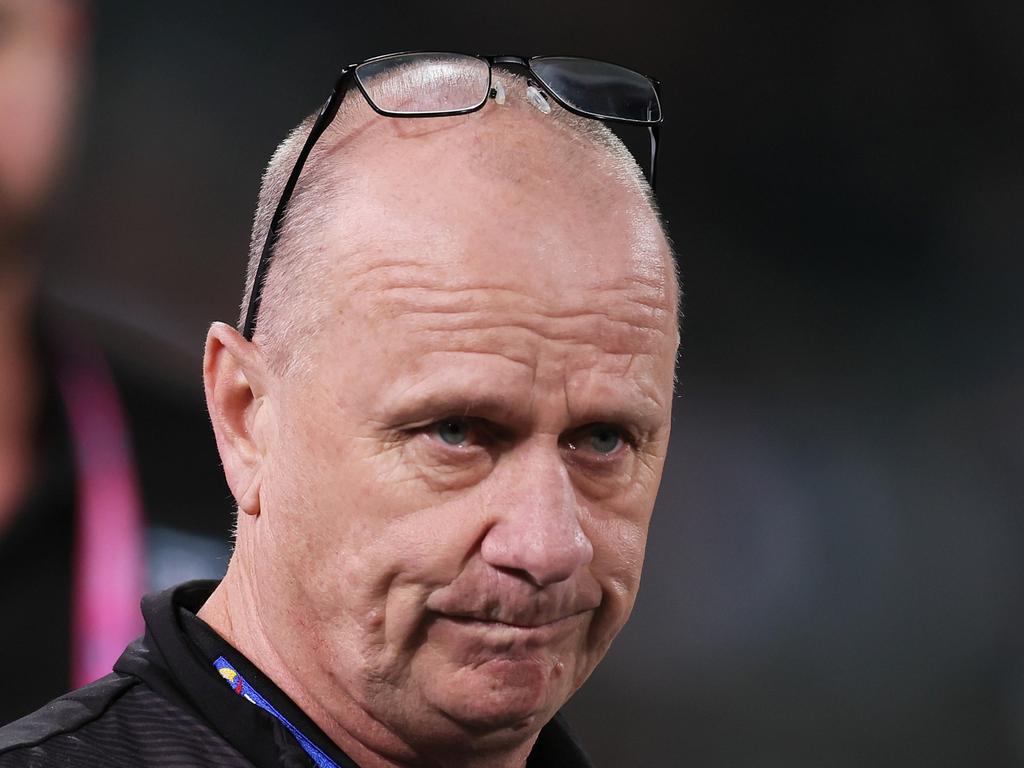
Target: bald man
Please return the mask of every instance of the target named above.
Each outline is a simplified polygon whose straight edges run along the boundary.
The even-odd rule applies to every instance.
[[[550,71],[495,68],[478,103],[470,62],[411,59],[343,84],[320,116],[309,119],[279,148],[267,170],[256,217],[241,331],[218,322],[209,329],[204,372],[207,401],[227,480],[239,508],[235,551],[222,583],[189,583],[143,602],[147,636],[127,649],[112,674],[0,732],[0,765],[396,766],[589,766],[556,712],[590,675],[630,613],[638,587],[647,531],[667,448],[677,346],[677,284],[670,250],[640,166],[600,122],[563,110],[568,94]]]

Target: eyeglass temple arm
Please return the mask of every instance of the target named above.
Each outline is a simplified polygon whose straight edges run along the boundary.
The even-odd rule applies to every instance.
[[[287,181],[270,223],[254,279],[242,332],[244,338],[251,341],[254,334],[256,321],[262,301],[263,287],[284,216],[304,166],[313,147],[337,114],[339,107],[347,89],[347,81],[352,75],[352,69],[345,69],[337,82],[331,94],[324,104],[308,135]]]
[[[651,124],[649,129],[651,144],[650,167],[650,185],[652,190],[656,189],[656,170],[657,152],[660,135],[660,124]],[[660,104],[661,90],[661,83],[657,78],[648,76]]]
[[[660,133],[660,125],[650,125],[649,130],[651,143],[650,164],[650,185],[653,191],[656,187],[656,174],[657,152]]]

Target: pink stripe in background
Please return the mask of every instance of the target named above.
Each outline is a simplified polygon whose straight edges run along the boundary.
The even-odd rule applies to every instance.
[[[143,624],[139,608],[144,579],[142,510],[125,419],[111,375],[98,354],[86,356],[77,351],[65,357],[59,373],[59,384],[68,417],[74,450],[78,496],[73,581],[71,685],[77,688],[107,674],[127,644],[142,633]]]

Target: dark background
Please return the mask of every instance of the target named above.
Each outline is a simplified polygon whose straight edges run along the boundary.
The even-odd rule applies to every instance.
[[[999,766],[1024,764],[1024,518],[1024,315],[1020,302],[1024,232],[1024,7],[1019,3],[852,3],[848,5],[710,2],[389,3],[107,0],[96,5],[93,69],[76,160],[61,206],[48,269],[50,291],[89,314],[101,338],[144,361],[156,377],[200,391],[200,351],[208,322],[236,317],[252,210],[263,165],[286,132],[326,96],[341,65],[383,52],[421,48],[520,53],[578,53],[625,63],[661,77],[666,115],[658,193],[682,262],[687,294],[684,351],[672,449],[650,539],[645,581],[634,616],[602,667],[569,706],[571,720],[599,766]]]

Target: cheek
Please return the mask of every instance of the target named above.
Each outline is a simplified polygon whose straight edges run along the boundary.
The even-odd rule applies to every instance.
[[[635,593],[638,586],[645,552],[648,518],[639,521],[616,517],[604,520],[594,521],[589,532],[594,549],[592,569],[597,577],[614,585],[617,591]]]
[[[378,441],[357,439],[320,421],[282,428],[279,440],[283,447],[267,469],[273,483],[267,488],[269,542],[290,565],[303,599],[327,621],[343,616],[376,645],[403,645],[416,630],[427,591],[454,579],[479,536],[472,494],[441,498],[415,475],[408,475],[401,449],[382,446]]]
[[[588,520],[587,531],[595,551],[590,571],[602,588],[602,605],[591,628],[590,641],[595,646],[604,650],[629,617],[633,607],[639,587],[644,558],[648,526],[650,514],[635,517],[618,516],[592,517]]]

